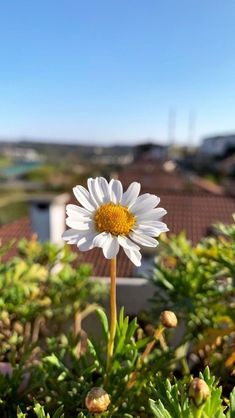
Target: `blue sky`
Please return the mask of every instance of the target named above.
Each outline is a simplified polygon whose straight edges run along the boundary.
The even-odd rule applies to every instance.
[[[235,131],[235,0],[229,0],[76,0],[2,1],[0,8],[0,137],[66,138],[101,143],[137,142],[148,137],[166,143],[168,136],[168,120],[169,108],[175,113],[175,138],[182,143],[188,143],[188,116],[190,112],[195,122],[192,137],[195,144],[205,135]]]

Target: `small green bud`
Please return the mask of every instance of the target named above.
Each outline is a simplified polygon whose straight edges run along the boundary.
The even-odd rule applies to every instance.
[[[171,311],[166,310],[161,313],[160,318],[162,325],[167,328],[174,328],[176,327],[178,322],[175,313]]]
[[[98,413],[105,412],[107,409],[110,403],[110,398],[103,388],[97,387],[93,387],[88,393],[86,397],[85,402],[86,406],[89,411],[89,412]]]
[[[202,379],[198,378],[194,378],[191,382],[189,388],[189,396],[197,407],[199,407],[207,400],[210,395],[210,391],[208,386],[206,382]]]

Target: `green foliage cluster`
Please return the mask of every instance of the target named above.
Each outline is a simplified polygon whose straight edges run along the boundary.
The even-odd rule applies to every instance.
[[[102,325],[103,339],[98,343],[88,339],[87,344],[87,350],[82,356],[78,356],[77,349],[77,341],[71,336],[64,335],[59,338],[48,338],[48,345],[41,362],[33,367],[30,378],[28,391],[17,393],[18,411],[17,417],[60,418],[64,417],[77,418],[93,417],[108,418],[149,418],[153,417],[164,418],[233,418],[235,413],[235,392],[231,394],[230,400],[223,400],[221,388],[207,369],[200,376],[208,385],[210,394],[205,403],[197,407],[189,395],[189,387],[192,377],[188,375],[182,379],[164,379],[160,370],[157,374],[147,363],[138,364],[142,349],[146,342],[134,338],[138,326],[135,320],[129,321],[123,314],[123,310],[121,310],[118,321],[118,331],[115,342],[114,358],[111,366],[107,369],[104,353],[105,342],[108,338],[108,320],[102,309],[97,310]],[[108,410],[100,414],[94,414],[88,411],[85,405],[85,398],[90,389],[95,386],[103,387],[111,397],[111,403]],[[15,417],[14,413],[17,403],[11,398],[7,416]],[[135,380],[132,386],[127,385],[134,373]]]
[[[210,375],[208,367],[203,373],[200,373],[200,378],[204,380],[207,384],[210,392],[209,398],[198,408],[188,396],[188,383],[187,379],[175,381],[172,384],[168,379],[164,381],[158,376],[156,380],[156,386],[150,389],[151,394],[153,397],[150,401],[150,405],[154,417],[159,418],[192,418],[196,417],[207,418],[233,418],[235,415],[235,388],[231,393],[229,402],[230,408],[223,402],[221,395],[222,390],[217,385],[214,377]]]
[[[203,361],[204,365],[210,365],[214,371],[228,380],[232,380],[232,375],[235,362],[234,344],[235,340],[235,267],[235,222],[230,225],[217,224],[214,228],[215,236],[205,238],[198,244],[194,246],[186,239],[184,233],[168,238],[164,238],[162,242],[162,249],[156,260],[152,278],[156,288],[152,302],[153,310],[153,316],[157,317],[163,309],[169,309],[175,311],[181,322],[181,331],[182,337],[180,341],[181,346],[177,353],[194,352],[197,356],[197,362]]]
[[[62,249],[50,243],[41,244],[33,237],[30,241],[22,240],[18,246],[18,256],[6,260],[6,255],[11,246],[0,247],[0,417],[9,418],[155,418],[235,418],[235,394],[230,384],[223,391],[218,377],[214,378],[206,366],[208,362],[217,371],[210,354],[220,351],[221,357],[230,371],[233,359],[234,290],[232,285],[234,280],[234,252],[235,226],[218,226],[219,236],[204,240],[195,247],[191,246],[182,234],[162,243],[162,251],[156,263],[153,280],[157,287],[153,303],[154,320],[148,333],[139,326],[137,319],[130,320],[121,308],[118,318],[112,360],[107,362],[107,347],[110,335],[108,319],[102,308],[97,305],[104,291],[99,284],[90,280],[90,270],[88,266],[74,266],[74,256],[66,246]],[[109,394],[111,402],[107,410],[101,413],[92,413],[86,406],[86,396],[93,387],[101,387]],[[80,327],[80,320],[91,311],[96,312],[101,328],[99,339],[87,335]],[[198,405],[190,394],[189,389],[193,374],[200,377],[208,387],[208,397]],[[200,353],[204,344],[211,347],[207,360],[191,373],[186,350]],[[179,319],[179,328],[166,330],[160,320],[160,311],[166,309],[174,310]],[[184,330],[180,344],[174,344],[180,328]]]
[[[40,244],[34,236],[30,241],[21,240],[18,245],[18,256],[8,259],[7,254],[14,243],[0,247],[0,361],[7,361],[14,347],[17,356],[24,351],[26,346],[30,343],[35,343],[49,335],[57,334],[67,327],[69,320],[75,321],[78,313],[84,316],[87,310],[89,311],[96,306],[96,302],[100,300],[104,290],[100,284],[91,282],[90,277],[91,269],[89,265],[81,265],[75,268],[71,264],[75,256],[69,251],[68,247],[60,247],[50,243]]]

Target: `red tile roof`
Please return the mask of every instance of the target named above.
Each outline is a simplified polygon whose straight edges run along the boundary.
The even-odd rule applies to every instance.
[[[232,223],[232,214],[235,213],[235,199],[229,197],[206,194],[188,194],[183,192],[174,194],[167,192],[161,194],[161,201],[160,206],[164,207],[168,212],[164,219],[170,230],[170,232],[176,234],[183,230],[186,232],[186,235],[195,245],[202,237],[207,236],[212,225],[218,222],[222,222],[227,224]]]
[[[23,217],[25,218],[22,218],[0,227],[0,241],[3,245],[8,243],[9,241],[14,240],[17,242],[20,238],[30,238],[32,234],[32,231],[30,221],[28,217]],[[16,244],[14,244],[14,245],[10,250],[7,255],[8,260],[12,256],[16,255]]]
[[[183,230],[186,232],[186,236],[194,243],[197,243],[202,237],[207,235],[212,224],[219,222],[230,223],[232,220],[231,216],[235,211],[235,199],[223,196],[217,196],[205,194],[188,194],[184,192],[166,192],[161,194],[161,206],[167,209],[168,212],[164,219],[170,229],[170,233],[178,233]],[[0,228],[0,238],[3,244],[12,239],[28,238],[32,235],[30,221],[27,217],[13,222]],[[102,251],[97,248],[87,252],[79,252],[79,261],[93,264],[93,275],[102,277],[109,275],[109,263],[102,255]],[[134,267],[122,250],[120,251],[118,259],[118,271],[117,273],[119,277],[133,277]],[[15,255],[15,248],[13,248],[9,255]],[[144,193],[149,189],[143,189]]]
[[[110,262],[104,258],[103,254],[101,249],[97,248],[86,252],[80,252],[77,250],[79,254],[79,261],[87,263],[92,264],[92,270],[93,270],[92,274],[97,277],[106,277],[110,276]],[[134,272],[135,268],[133,264],[130,261],[122,250],[118,253],[117,266],[117,277],[133,277]]]
[[[160,206],[164,207],[168,213],[162,220],[167,223],[171,233],[178,233],[183,230],[186,232],[186,236],[195,244],[204,236],[208,235],[209,230],[214,223],[218,222],[231,223],[232,219],[231,215],[235,212],[235,199],[225,195],[222,188],[212,187],[213,183],[206,182],[198,177],[188,175],[176,169],[170,172],[164,170],[162,164],[156,161],[146,161],[143,159],[123,169],[119,176],[125,190],[132,181],[139,181],[141,184],[141,193],[153,193],[158,195],[161,199]]]
[[[0,238],[3,244],[12,239],[21,237],[25,237],[29,238],[32,233],[30,222],[28,217],[25,217],[18,220],[12,222],[1,227],[0,230]]]
[[[125,190],[131,182],[136,181],[140,182],[143,190],[147,188],[149,193],[159,193],[159,196],[162,191],[180,191],[184,190],[189,191],[201,191],[202,189],[193,183],[190,175],[186,175],[176,169],[174,172],[171,172],[164,170],[162,164],[158,162],[147,162],[143,159],[126,167],[120,172],[118,177],[122,182]]]

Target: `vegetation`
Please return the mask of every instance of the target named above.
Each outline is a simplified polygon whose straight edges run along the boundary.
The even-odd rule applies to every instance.
[[[13,258],[8,261],[4,261],[7,251],[12,248],[12,243],[1,248],[0,257],[1,261],[0,266],[0,336],[1,340],[0,353],[0,361],[17,361],[24,357],[24,353],[27,352],[30,344],[43,346],[47,337],[60,334],[64,330],[69,329],[69,321],[72,322],[75,334],[79,331],[80,321],[89,312],[94,310],[104,291],[101,285],[96,282],[92,283],[89,278],[91,270],[89,265],[81,265],[76,268],[72,267],[70,263],[74,260],[74,255],[70,253],[67,247],[61,248],[50,243],[40,244],[34,235],[30,241],[21,240],[18,245],[18,256]]]
[[[132,320],[125,316],[123,308],[119,313],[112,357],[107,363],[107,345],[109,338],[109,323],[105,312],[98,304],[105,292],[100,284],[90,280],[90,267],[82,265],[76,266],[74,256],[66,246],[62,249],[49,243],[41,244],[33,236],[30,241],[22,240],[18,245],[18,255],[4,262],[12,243],[0,249],[0,336],[1,340],[0,357],[0,416],[4,418],[67,418],[104,417],[122,418],[233,418],[235,414],[235,394],[232,383],[234,364],[234,282],[235,224],[226,227],[219,224],[217,236],[206,239],[193,248],[183,235],[163,240],[160,253],[157,258],[153,276],[156,292],[153,301],[152,323],[141,329],[136,318]],[[101,325],[101,334],[98,340],[87,334],[81,329],[81,319],[94,310]]]
[[[2,208],[0,205],[0,226],[14,221],[22,217],[27,216],[28,212],[28,209],[27,204],[28,203],[19,201],[16,206],[11,203],[3,206]]]
[[[181,322],[182,337],[178,343],[178,352],[187,356],[191,369],[199,369],[204,366],[208,365],[228,384],[232,384],[235,360],[234,344],[235,340],[235,234],[235,224],[229,225],[215,225],[216,235],[202,240],[195,248],[188,242],[183,234],[163,239],[161,253],[156,259],[153,275],[153,281],[156,287],[156,291],[153,300],[153,317],[157,317],[162,309],[170,309],[176,312]]]

